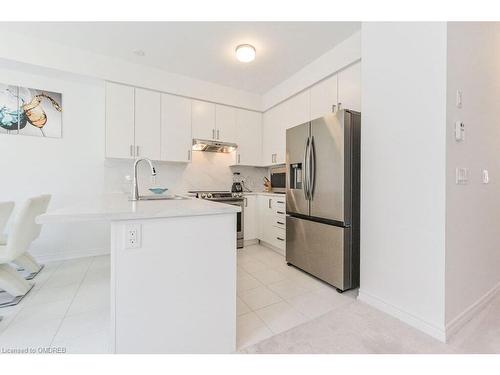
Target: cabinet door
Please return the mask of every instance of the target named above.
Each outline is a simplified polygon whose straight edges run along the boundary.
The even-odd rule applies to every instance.
[[[282,103],[263,114],[263,148],[262,161],[263,165],[281,164],[285,162],[286,142],[286,126],[285,109]]]
[[[287,116],[287,111],[290,107],[284,103],[276,107],[275,129],[274,132],[275,136],[274,141],[274,150],[275,156],[273,164],[285,164],[286,144],[286,129],[290,127],[290,122],[291,116]]]
[[[161,120],[161,94],[158,92],[135,88],[135,156],[141,158],[143,157],[155,160],[160,160],[161,148]]]
[[[112,83],[106,83],[105,126],[106,149],[105,151],[106,157],[115,158],[133,158],[135,150],[134,147],[134,88],[127,86],[120,85]]]
[[[338,101],[343,109],[349,109],[357,111],[361,111],[361,63],[359,62],[345,69],[338,73]]]
[[[244,198],[245,202],[244,211],[244,240],[252,240],[257,238],[257,231],[258,233],[257,224],[258,223],[257,216],[257,196],[253,195],[249,195]]]
[[[196,100],[192,100],[192,137],[199,139],[212,140],[216,139],[215,111],[215,104]]]
[[[262,143],[262,114],[260,113],[246,110],[237,110],[236,133],[236,143],[239,145],[236,153],[236,164],[251,165],[257,166],[261,165]]]
[[[310,120],[310,90],[306,90],[290,98],[280,105],[283,109],[282,111],[283,121],[281,124],[281,128],[285,130],[292,127],[302,124]]]
[[[316,119],[321,117],[327,114],[332,112],[332,106],[335,105],[336,106],[338,102],[338,94],[337,96],[338,89],[337,85],[338,85],[337,75],[334,75],[314,85],[310,90],[310,103],[311,107],[310,114],[310,120]]]
[[[259,239],[268,243],[272,244],[274,240],[274,231],[273,227],[274,221],[274,216],[272,203],[272,199],[270,196],[258,195],[258,211],[259,233]]]
[[[191,126],[191,100],[186,98],[167,94],[161,94],[161,160],[167,161],[184,162],[191,162],[192,143]]]
[[[236,143],[236,109],[232,107],[216,104],[215,107],[215,111],[216,131],[215,138],[220,141],[231,142]]]

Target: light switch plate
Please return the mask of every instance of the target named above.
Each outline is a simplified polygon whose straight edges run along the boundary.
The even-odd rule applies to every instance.
[[[460,168],[456,168],[456,184],[462,184],[460,185],[467,184],[468,182],[469,176],[469,172],[467,168],[461,167]]]
[[[125,248],[128,249],[133,249],[140,248],[141,246],[141,225],[139,224],[130,224],[125,226]]]
[[[465,140],[465,127],[464,123],[460,121],[456,121],[455,124],[455,139],[457,142],[461,142]]]
[[[488,184],[489,182],[489,171],[487,169],[483,169],[485,170],[482,170],[482,183],[484,184]]]
[[[461,90],[457,90],[456,93],[456,107],[458,108],[462,108],[462,92]]]

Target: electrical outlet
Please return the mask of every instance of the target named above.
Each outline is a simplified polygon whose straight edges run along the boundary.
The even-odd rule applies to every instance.
[[[141,246],[141,225],[139,224],[131,224],[126,226],[125,233],[125,246],[127,249],[131,249],[140,248]]]

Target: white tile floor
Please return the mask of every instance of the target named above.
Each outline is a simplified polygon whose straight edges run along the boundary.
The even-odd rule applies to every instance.
[[[35,279],[36,285],[30,293],[18,306],[0,309],[0,314],[5,317],[0,323],[0,348],[46,347],[50,346],[65,347],[68,353],[109,353],[109,326],[110,292],[109,287],[110,269],[108,256],[101,256],[48,264],[45,268]],[[292,267],[287,266],[283,257],[270,249],[259,245],[254,245],[238,251],[237,310],[237,338],[238,350],[315,318],[332,310],[355,301],[355,293],[338,294],[335,289]]]
[[[258,245],[253,245],[240,250],[238,254],[237,311],[237,347],[241,349],[306,322],[335,309],[355,301],[355,291],[340,294],[332,287],[293,267],[287,266],[283,256],[265,247]]]

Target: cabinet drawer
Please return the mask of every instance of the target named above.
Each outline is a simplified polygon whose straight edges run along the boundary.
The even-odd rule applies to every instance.
[[[276,215],[274,218],[273,226],[278,228],[285,229],[286,227],[286,216],[284,215]]]
[[[286,205],[284,196],[283,198],[279,197],[281,198],[273,198],[272,201],[272,207],[275,215],[283,215],[283,217],[286,213]]]
[[[281,249],[285,249],[286,245],[286,232],[284,228],[273,227],[273,239],[271,244],[276,247]]]

